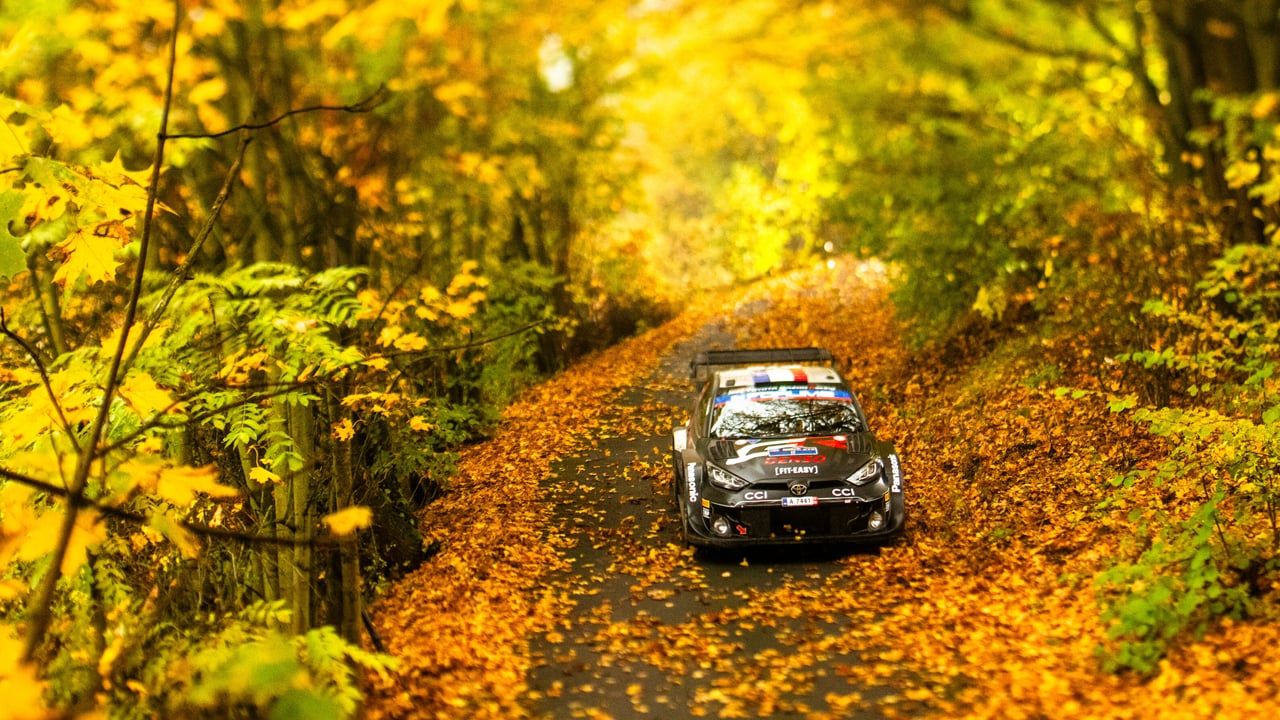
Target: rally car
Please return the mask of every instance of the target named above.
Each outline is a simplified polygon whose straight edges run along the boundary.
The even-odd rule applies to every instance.
[[[696,546],[726,548],[760,544],[804,542],[883,542],[899,536],[906,522],[901,460],[891,445],[874,437],[856,396],[833,368],[831,352],[818,347],[769,350],[710,351],[699,353],[691,363],[691,375],[701,388],[688,425],[672,430],[673,495],[681,517],[684,540]]]

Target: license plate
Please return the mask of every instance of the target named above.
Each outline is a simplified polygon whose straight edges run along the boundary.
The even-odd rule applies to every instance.
[[[818,504],[818,498],[813,496],[802,496],[800,497],[786,497],[782,498],[782,507],[788,507],[814,506]]]

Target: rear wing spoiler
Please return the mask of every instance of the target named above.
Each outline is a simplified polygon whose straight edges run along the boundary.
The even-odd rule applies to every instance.
[[[697,353],[690,363],[690,378],[696,381],[704,377],[702,370],[712,366],[736,366],[774,364],[791,364],[805,362],[818,362],[833,363],[834,359],[830,351],[823,348],[809,347],[799,348],[729,350],[711,350]]]

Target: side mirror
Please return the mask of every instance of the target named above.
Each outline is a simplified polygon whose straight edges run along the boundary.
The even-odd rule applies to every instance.
[[[672,431],[673,447],[674,451],[678,453],[686,448],[688,444],[688,427],[681,426],[673,429]]]

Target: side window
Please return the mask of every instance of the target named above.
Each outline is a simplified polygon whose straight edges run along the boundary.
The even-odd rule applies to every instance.
[[[706,435],[708,417],[712,400],[712,387],[714,383],[714,375],[712,380],[705,384],[699,398],[694,414],[692,425],[693,433],[698,437],[702,437]]]

